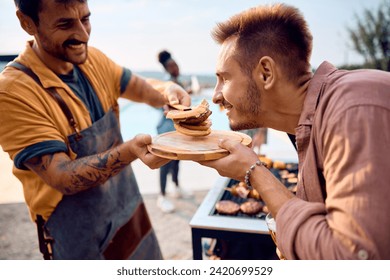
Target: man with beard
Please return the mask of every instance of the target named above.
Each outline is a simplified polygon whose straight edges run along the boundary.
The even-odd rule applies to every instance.
[[[87,46],[91,30],[89,6],[86,0],[15,0],[18,18],[23,29],[35,39],[28,42],[24,51],[4,69],[0,77],[0,119],[1,123],[0,143],[14,162],[14,173],[22,183],[26,202],[33,220],[37,222],[40,247],[45,259],[162,259],[161,253],[131,167],[131,162],[138,158],[151,168],[158,168],[169,161],[154,156],[148,152],[147,145],[151,143],[151,135],[139,135],[123,143],[119,126],[119,107],[116,99],[121,97],[159,107],[169,103],[190,105],[190,98],[186,92],[173,82],[145,81],[127,69],[116,64],[97,49]]]
[[[200,162],[201,164],[215,168],[221,175],[245,182],[259,192],[276,221],[278,250],[288,259],[390,259],[390,216],[389,160],[390,148],[390,73],[372,70],[343,71],[324,61],[315,72],[311,73],[310,60],[312,45],[312,36],[303,17],[297,9],[288,5],[278,4],[270,6],[258,6],[233,16],[228,20],[218,24],[212,33],[214,38],[221,46],[216,68],[217,81],[213,101],[226,109],[230,125],[233,130],[268,127],[295,135],[299,159],[299,179],[296,197],[263,166],[252,149],[228,140],[221,141],[220,146],[231,152],[227,157],[213,161]]]

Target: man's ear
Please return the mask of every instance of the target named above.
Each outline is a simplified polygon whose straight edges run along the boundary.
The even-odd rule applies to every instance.
[[[257,79],[264,89],[268,90],[272,88],[274,86],[276,77],[276,67],[275,62],[271,57],[267,56],[262,56],[264,57],[261,57],[257,66],[255,70],[256,70]]]
[[[24,14],[19,10],[18,11],[17,9],[16,14],[19,20],[21,26],[28,34],[33,36],[36,32],[36,26],[33,20],[28,16]]]

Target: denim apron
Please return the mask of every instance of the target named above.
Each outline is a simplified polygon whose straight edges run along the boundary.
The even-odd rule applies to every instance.
[[[41,249],[41,239],[40,248],[46,259],[151,259],[162,259],[161,252],[135,178],[131,165],[127,165],[119,174],[112,177],[102,185],[71,195],[64,195],[47,222],[43,221],[45,234],[49,241],[51,254],[47,255],[47,251]],[[68,137],[70,148],[77,154],[77,158],[98,154],[123,143],[118,120],[114,112],[111,108],[104,116],[90,127],[79,132],[72,114],[66,104],[53,88],[44,88],[37,75],[29,68],[13,60],[7,65],[22,71],[29,76],[50,94],[59,105],[75,132]],[[40,235],[40,226],[38,226],[38,235]]]
[[[45,229],[53,240],[52,247],[53,259],[162,259],[162,257],[158,243],[141,196],[138,187],[131,165],[127,165],[118,175],[112,177],[102,185],[71,195],[64,195],[45,225]],[[76,134],[68,136],[71,149],[77,154],[77,158],[97,154],[123,143],[118,121],[114,112],[111,108],[104,116],[90,127],[81,131],[82,139],[77,139]]]

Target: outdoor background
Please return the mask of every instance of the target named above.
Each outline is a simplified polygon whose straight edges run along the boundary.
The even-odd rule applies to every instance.
[[[169,50],[179,64],[184,79],[188,80],[192,77],[197,77],[201,86],[206,87],[201,94],[193,97],[194,104],[204,97],[211,103],[212,88],[215,83],[215,65],[220,47],[210,38],[210,32],[216,24],[241,11],[260,4],[272,3],[275,1],[233,0],[89,0],[92,28],[90,45],[97,47],[118,63],[145,77],[165,78],[163,70],[157,59],[157,53],[163,49]],[[187,161],[181,163],[180,179],[184,186],[196,192],[195,199],[175,201],[178,210],[169,216],[165,216],[156,208],[155,201],[158,190],[158,170],[150,170],[138,160],[132,164],[149,212],[164,254],[167,259],[192,259],[189,222],[206,194],[214,185],[219,177],[215,170]],[[314,38],[311,64],[315,70],[325,59],[338,67],[351,65],[360,66],[367,63],[370,58],[356,52],[347,29],[357,27],[357,17],[371,10],[374,14],[382,0],[319,0],[315,1],[303,0],[287,0],[282,2],[294,5],[301,10],[308,23]],[[37,249],[35,228],[28,215],[20,183],[12,174],[12,161],[0,148],[0,259],[41,259]],[[17,19],[13,0],[0,0],[0,55],[16,55],[23,50],[29,37],[21,28]],[[127,140],[140,132],[154,134],[159,115],[157,110],[143,104],[136,104],[121,100],[121,116],[123,136]],[[270,130],[268,136],[268,143],[262,147],[262,152],[274,160],[297,161],[296,153],[285,134]],[[212,111],[213,129],[229,129],[226,116],[212,103]],[[383,52],[387,57],[383,64],[389,64],[390,51]],[[383,26],[385,31],[389,30],[390,25],[386,20]],[[365,40],[377,46],[377,40]],[[6,63],[0,61],[0,72]],[[390,10],[384,13],[389,21]],[[174,188],[172,183],[168,187],[168,192]],[[362,27],[373,27],[363,22]]]
[[[180,66],[183,74],[213,75],[219,47],[210,37],[210,32],[217,22],[223,21],[232,15],[259,4],[272,3],[277,1],[241,0],[184,0],[90,0],[89,5],[91,12],[92,33],[90,41],[90,45],[96,46],[117,62],[137,72],[150,71],[162,72],[161,66],[157,61],[156,55],[161,49],[166,48],[173,54]],[[327,60],[336,65],[354,64],[362,62],[362,57],[353,50],[346,28],[356,26],[355,14],[361,14],[365,9],[374,10],[382,0],[321,0],[317,1],[299,0],[287,0],[282,2],[294,5],[301,10],[306,19],[313,34],[314,40],[312,63],[313,68],[317,68],[322,61]],[[13,0],[0,0],[0,55],[11,54],[16,54],[23,50],[26,41],[29,37],[20,27],[17,19]]]

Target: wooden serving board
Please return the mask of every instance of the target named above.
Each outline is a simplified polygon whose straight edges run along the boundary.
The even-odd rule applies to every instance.
[[[198,161],[219,159],[229,154],[228,150],[222,149],[218,146],[219,139],[228,139],[235,140],[249,147],[252,141],[251,137],[243,133],[231,131],[212,131],[209,135],[197,137],[184,135],[176,131],[160,134],[153,138],[152,144],[148,146],[148,149],[151,153],[164,158],[176,160],[193,160]]]

